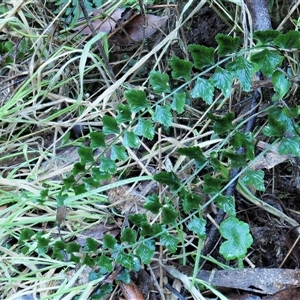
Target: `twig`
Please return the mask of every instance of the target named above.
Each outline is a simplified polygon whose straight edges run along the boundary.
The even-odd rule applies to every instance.
[[[174,288],[168,283],[165,285],[166,288],[180,300],[185,300],[187,299],[183,296]]]

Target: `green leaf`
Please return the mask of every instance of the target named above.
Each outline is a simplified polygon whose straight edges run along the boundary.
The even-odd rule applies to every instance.
[[[82,184],[73,185],[72,187],[74,191],[75,195],[79,195],[87,192],[87,190],[85,184],[82,183]]]
[[[112,294],[113,288],[111,283],[105,283],[100,286],[99,287],[97,291],[93,294],[93,298],[90,299],[92,300],[98,300],[106,298],[104,297],[111,294]]]
[[[189,147],[187,148],[180,148],[177,150],[180,155],[182,155],[186,156],[191,159],[194,159],[197,164],[199,167],[203,165],[203,164],[207,162],[207,158],[204,156],[202,151],[200,147]]]
[[[94,252],[97,250],[99,244],[100,243],[92,238],[88,237],[86,239],[86,243],[85,247],[87,251]]]
[[[264,172],[261,170],[257,170],[257,171],[250,169],[248,169],[245,174],[241,179],[244,184],[249,186],[249,185],[254,187],[257,190],[261,191],[265,191],[264,180]]]
[[[22,229],[19,237],[19,241],[18,241],[19,243],[25,241],[30,240],[35,233],[34,231],[28,228],[23,228],[25,229]]]
[[[65,204],[64,201],[68,198],[68,194],[59,194],[55,197],[57,204],[58,207],[62,207],[66,205]]]
[[[150,83],[152,86],[154,91],[158,93],[168,93],[171,91],[169,83],[169,76],[166,74],[161,73],[156,71],[151,71],[150,74]]]
[[[29,246],[23,246],[22,250],[21,248],[21,253],[25,255],[26,255],[30,252],[31,248],[30,250]]]
[[[143,263],[147,265],[150,263],[155,251],[155,244],[154,240],[149,240],[139,244],[141,245],[137,248],[136,253],[140,258]]]
[[[130,106],[132,112],[135,113],[142,111],[150,107],[149,103],[146,97],[146,93],[144,91],[140,90],[127,90],[129,91],[125,91],[125,96],[127,99]]]
[[[234,217],[236,216],[235,203],[234,198],[231,196],[218,195],[215,199],[216,206],[221,209],[227,214],[230,216]]]
[[[270,51],[269,49],[265,49],[261,51],[252,55],[251,57],[251,61],[259,65],[259,67],[264,75],[270,77],[274,72],[276,67],[280,65],[282,62],[284,57],[280,55],[279,55],[277,51]]]
[[[72,172],[74,176],[81,173],[85,173],[86,169],[85,171],[85,164],[82,164],[78,162],[79,163],[76,163],[74,164]]]
[[[220,172],[223,178],[227,180],[228,180],[229,176],[229,171],[222,163],[218,158],[217,152],[213,151],[210,153],[210,163],[213,168],[215,172]]]
[[[99,168],[101,172],[108,172],[109,174],[113,174],[117,173],[117,167],[115,163],[115,162],[108,158],[102,157],[101,159],[100,166]]]
[[[41,200],[46,200],[48,198],[49,194],[49,189],[44,189],[40,191],[40,194]]]
[[[120,250],[115,258],[115,261],[124,267],[124,268],[131,269],[134,262],[133,260],[133,256],[131,255],[126,254],[125,252],[121,250],[121,252]]]
[[[177,249],[177,246],[179,242],[178,238],[174,237],[174,236],[167,233],[163,233],[165,234],[161,235],[160,241],[162,245],[163,245],[168,249],[170,253],[175,253]]]
[[[73,253],[77,253],[80,252],[81,246],[78,244],[74,242],[69,242],[67,243],[66,252],[69,254]]]
[[[202,98],[208,105],[212,104],[213,97],[214,93],[214,86],[212,82],[208,80],[201,78],[197,78],[197,80],[193,89],[191,93],[191,96],[194,98]]]
[[[103,172],[98,168],[92,168],[92,177],[96,180],[100,181],[101,180],[107,180],[111,178],[111,174],[107,172]]]
[[[90,190],[94,188],[100,187],[100,183],[99,180],[94,179],[96,178],[90,177],[85,177],[83,178],[82,179],[82,180],[84,183],[87,189]]]
[[[64,260],[64,256],[63,252],[66,248],[66,245],[63,241],[59,240],[58,240],[54,243],[53,248],[53,253],[52,258],[56,258],[63,261]]]
[[[140,144],[140,140],[138,136],[132,132],[128,131],[125,131],[123,137],[122,144],[126,147],[135,148],[139,148]]]
[[[117,145],[113,144],[111,147],[111,154],[110,156],[111,160],[116,161],[114,160],[125,161],[128,157],[125,147],[121,145]]]
[[[269,112],[268,117],[268,124],[263,128],[263,132],[266,136],[275,137],[279,136],[280,137],[282,136],[286,128],[285,124],[280,120],[277,119],[273,114]]]
[[[171,172],[162,172],[157,174],[153,177],[157,182],[168,185],[170,187],[171,191],[176,191],[180,189],[181,187],[181,183],[175,173]]]
[[[62,251],[66,249],[66,243],[60,240],[58,240],[54,243],[53,250],[56,251]]]
[[[193,231],[194,232],[202,239],[204,239],[206,236],[206,220],[201,217],[200,218],[194,217],[193,218],[190,222],[189,222],[187,226],[189,230]]]
[[[162,105],[156,105],[155,113],[154,114],[152,118],[153,122],[157,122],[167,127],[170,127],[172,124],[172,116],[171,112],[170,105],[160,106]]]
[[[253,35],[254,38],[258,40],[263,44],[266,44],[273,43],[277,36],[278,37],[280,34],[280,32],[275,30],[266,30],[264,31],[255,31]]]
[[[97,265],[107,273],[111,272],[112,270],[113,272],[113,260],[105,255],[103,254],[101,254],[99,258],[98,257],[96,264],[97,262]]]
[[[134,258],[134,263],[132,267],[132,270],[135,272],[139,272],[141,269],[141,262],[139,258],[135,257]]]
[[[279,36],[275,39],[274,44],[281,48],[286,49],[295,49],[299,50],[300,46],[300,33],[299,31],[291,30],[287,32],[288,33],[277,35]]]
[[[183,91],[183,93],[175,93],[174,96],[171,106],[171,109],[175,111],[180,114],[184,112],[184,108],[186,101],[186,95]]]
[[[218,54],[220,57],[225,56],[228,54],[232,54],[236,52],[237,52],[240,40],[240,38],[238,37],[234,37],[234,38],[230,36],[222,34],[217,34],[215,38],[218,44]]]
[[[178,213],[173,207],[169,206],[164,206],[162,209],[162,222],[165,224],[176,224],[176,219],[178,215]]]
[[[268,117],[272,115],[276,120],[284,125],[285,131],[289,132],[290,133],[298,134],[294,127],[295,127],[293,119],[294,118],[298,117],[297,109],[290,107],[290,108],[286,106],[282,107],[276,106],[272,108],[269,111]]]
[[[135,243],[137,238],[137,234],[135,230],[133,230],[130,228],[125,228],[122,233],[121,238],[121,240],[124,244],[125,242],[131,245]]]
[[[220,89],[224,96],[228,98],[229,97],[231,96],[232,88],[232,82],[234,75],[230,72],[226,70],[225,70],[218,66],[218,67],[215,68],[215,71],[212,77],[211,76],[211,80],[218,89]]]
[[[129,221],[130,221],[134,224],[139,227],[140,227],[144,224],[149,222],[147,222],[147,218],[146,214],[142,214],[136,213],[138,214],[130,215],[128,217]]]
[[[226,116],[222,117],[217,117],[210,113],[207,114],[207,115],[209,119],[213,120],[215,124],[214,124],[213,128],[216,134],[222,134],[226,132],[227,131],[231,131],[235,128],[232,123],[232,122],[234,119],[234,113],[227,113]]]
[[[193,44],[188,46],[188,49],[191,53],[192,57],[194,61],[194,66],[199,69],[201,69],[204,67],[214,65],[214,53],[215,49],[210,47],[209,48],[201,45],[197,45]]]
[[[247,165],[247,154],[244,153],[240,154],[235,153],[230,151],[224,151],[223,153],[224,157],[226,157],[230,159],[231,161],[231,166],[233,169],[245,166]]]
[[[159,197],[155,194],[153,194],[146,197],[146,201],[143,207],[148,210],[154,214],[158,214],[159,211],[162,206],[162,205],[159,201]]]
[[[178,58],[180,57],[174,56],[170,59],[169,58],[169,63],[172,69],[172,77],[175,79],[183,78],[187,81],[189,81],[191,78],[191,72],[193,65],[191,62]]]
[[[281,155],[292,155],[298,157],[300,156],[300,151],[299,147],[300,143],[300,137],[298,136],[295,136],[291,137],[283,137],[279,146],[278,145],[278,150]]]
[[[110,116],[103,116],[103,120],[102,118],[103,124],[103,130],[102,130],[105,135],[114,134],[119,134],[120,131],[117,123],[115,118],[114,118]]]
[[[116,280],[118,280],[123,282],[129,284],[131,280],[131,277],[128,269],[123,269],[121,273],[117,275]],[[133,267],[133,263],[131,267],[132,269]],[[134,260],[133,261],[134,263]]]
[[[222,179],[218,178],[213,178],[211,175],[207,174],[205,175],[204,176],[204,182],[205,182],[203,186],[203,190],[205,194],[214,194],[219,193],[222,188],[224,182]]]
[[[255,72],[254,65],[254,64],[248,61],[243,57],[239,55],[233,62],[229,63],[226,67],[227,70],[234,73],[235,77],[239,80],[242,87],[244,91],[249,92],[251,88],[252,78],[253,73]]]
[[[82,263],[79,261],[81,261],[80,257],[77,256],[72,253],[71,252],[69,260],[70,262],[74,262],[76,264]]]
[[[272,78],[272,84],[273,82],[275,92],[277,93],[280,100],[288,93],[291,87],[291,81],[286,78],[285,74],[280,71],[277,71],[273,73]]]
[[[220,232],[223,238],[224,238],[228,241],[223,242],[220,247],[220,251],[221,255],[223,255],[226,260],[231,260],[239,258],[243,258],[246,256],[247,250],[253,243],[253,239],[249,231],[249,225],[241,221],[234,217],[229,217],[220,224]]]
[[[93,268],[95,265],[95,259],[94,259],[87,254],[85,254],[83,260],[82,259],[82,264],[87,265],[89,267]]]
[[[94,163],[93,148],[89,147],[85,147],[83,148],[79,148],[78,150],[78,154],[81,160],[81,164],[92,163]]]
[[[117,244],[117,240],[111,235],[109,234],[105,234],[104,238],[103,239],[103,247],[105,248],[112,249],[112,250],[116,249]]]
[[[230,139],[230,144],[236,149],[238,149],[242,147],[245,148],[247,156],[248,159],[253,160],[255,156],[254,151],[254,145],[255,143],[253,138],[253,134],[245,134],[238,131],[237,131],[232,139]]]
[[[47,254],[49,247],[50,239],[46,238],[41,235],[44,233],[40,232],[40,236],[38,232],[37,237],[37,246],[36,251],[39,255],[44,256],[46,254]]]
[[[118,114],[116,118],[117,123],[120,124],[126,122],[128,122],[132,120],[131,116],[131,112],[130,107],[129,105],[119,104],[117,108]]]
[[[89,282],[95,280],[100,279],[103,275],[100,270],[100,272],[91,271],[88,275],[89,275],[88,278]],[[94,299],[95,294],[94,293],[91,299]]]
[[[199,205],[202,199],[201,197],[197,195],[186,191],[187,190],[182,190],[179,194],[179,195],[183,200],[183,208],[184,212],[188,214],[191,210],[196,209],[196,210],[199,209]]]
[[[152,225],[151,225],[148,223],[143,223],[141,227],[142,229],[140,233],[143,237],[149,236],[151,237],[162,232],[162,225],[157,223]]]
[[[145,137],[146,138],[150,140],[152,140],[154,136],[155,132],[154,128],[153,123],[151,120],[139,119],[138,122],[133,131],[136,135]]]
[[[66,190],[68,190],[76,181],[74,175],[71,175],[63,179],[63,182]]]

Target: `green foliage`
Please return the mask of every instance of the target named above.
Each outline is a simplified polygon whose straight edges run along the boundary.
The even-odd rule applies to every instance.
[[[182,78],[188,81],[191,79],[191,72],[193,64],[192,63],[174,56],[173,58],[169,60],[170,66],[171,66],[173,70],[172,72],[172,76],[174,79],[178,79]]]
[[[188,229],[191,230],[197,234],[200,238],[204,239],[206,235],[206,220],[201,217],[199,218],[194,217],[188,224]]]
[[[234,217],[229,217],[220,224],[220,232],[223,238],[227,239],[220,247],[220,252],[226,260],[232,260],[240,258],[245,258],[247,250],[253,243],[253,239],[250,233],[249,225],[241,221]]]
[[[241,167],[245,169],[241,179],[245,185],[251,186],[260,191],[264,191],[264,172],[260,170],[251,170],[248,166],[255,158],[255,141],[253,133],[243,133],[243,120],[237,120],[233,112],[224,113],[208,109],[218,94],[222,100],[231,97],[233,80],[237,80],[241,87],[241,93],[248,93],[251,89],[254,74],[258,69],[266,76],[271,77],[274,92],[272,108],[268,111],[267,123],[260,133],[271,140],[280,139],[278,150],[280,154],[300,156],[298,126],[295,121],[299,115],[299,109],[281,105],[290,93],[292,83],[290,70],[281,70],[285,60],[282,50],[300,49],[298,32],[282,34],[276,31],[258,32],[254,33],[254,37],[259,43],[247,59],[239,47],[240,41],[238,37],[234,38],[220,34],[215,37],[219,48],[210,48],[200,45],[189,45],[192,62],[175,56],[169,59],[169,74],[154,70],[150,72],[148,86],[137,89],[129,88],[125,91],[125,100],[116,106],[116,115],[105,115],[101,117],[102,131],[91,131],[88,136],[91,143],[82,145],[78,151],[80,161],[75,163],[70,173],[64,178],[60,192],[54,196],[58,207],[65,206],[70,196],[86,197],[89,192],[102,186],[104,180],[109,180],[114,175],[119,175],[119,166],[130,165],[130,151],[135,152],[142,162],[144,153],[138,151],[142,143],[154,144],[158,140],[157,129],[162,129],[166,137],[172,137],[173,126],[180,117],[187,122],[198,122],[191,119],[186,105],[192,106],[197,100],[202,104],[209,121],[209,129],[213,132],[211,140],[222,140],[221,146],[211,149],[210,139],[182,144],[176,151],[176,159],[188,162],[188,176],[180,176],[186,170],[164,171],[156,173],[153,177],[155,181],[168,190],[168,194],[155,194],[147,195],[143,207],[148,212],[128,214],[128,220],[119,235],[105,234],[101,243],[94,239],[87,238],[84,248],[75,242],[52,241],[47,234],[24,228],[20,233],[18,242],[21,246],[23,253],[35,252],[39,256],[52,255],[52,258],[63,260],[66,254],[70,255],[70,261],[100,269],[90,275],[91,280],[113,271],[115,261],[125,269],[116,280],[129,281],[130,270],[138,271],[142,265],[150,263],[159,243],[170,255],[184,250],[179,246],[184,239],[181,233],[183,225],[202,241],[206,236],[206,220],[202,209],[208,205],[207,198],[230,217],[220,224],[221,235],[226,241],[220,246],[220,253],[228,260],[240,259],[244,258],[253,241],[247,224],[237,219],[234,197],[226,195],[224,191],[228,184],[230,171]],[[111,290],[111,285],[104,284],[93,297],[99,297]],[[49,190],[43,189],[38,199],[39,203],[44,203],[49,196]],[[196,191],[190,186],[201,182],[201,192]],[[10,52],[10,45],[2,45],[0,51]],[[149,219],[149,212],[154,215],[155,222]],[[192,132],[196,136],[201,124]]]
[[[255,170],[248,169],[245,174],[242,178],[243,183],[248,186],[253,186],[256,190],[263,191],[265,191],[264,180],[264,172],[261,170],[253,171]]]
[[[232,85],[232,81],[234,77],[234,74],[228,71],[223,69],[220,67],[216,67],[215,70],[214,74],[211,78],[212,81],[217,88],[221,90],[221,91],[225,97],[229,97],[231,94]]]
[[[282,56],[276,51],[270,51],[269,49],[265,49],[253,55],[252,54],[251,61],[259,65],[262,72],[265,76],[272,76],[273,72],[274,72],[275,68],[281,64],[283,60],[283,56]]]
[[[238,56],[235,61],[234,61],[230,63],[226,66],[227,70],[233,74],[239,81],[244,91],[248,92],[249,91],[250,91],[252,79],[252,75],[253,75],[255,71],[254,64],[249,61],[243,57],[242,56]]]
[[[150,74],[150,83],[153,88],[154,91],[158,93],[170,92],[171,91],[169,83],[169,77],[167,74],[163,74],[159,72],[155,71],[152,71]]]
[[[194,66],[199,69],[202,69],[203,67],[210,66],[214,64],[214,53],[215,49],[213,48],[208,48],[204,46],[198,45],[190,45],[188,48],[191,53],[192,57],[194,61]]]
[[[202,98],[206,103],[210,105],[212,103],[214,90],[214,85],[211,81],[201,78],[197,78],[197,80],[193,89],[191,93],[191,96],[194,98]]]
[[[216,206],[220,209],[224,211],[227,215],[232,216],[236,216],[235,203],[234,198],[231,196],[226,196],[219,194],[215,199]]]
[[[222,57],[228,54],[232,54],[236,52],[237,52],[240,40],[239,36],[234,38],[227,35],[222,34],[218,34],[215,38],[218,44],[218,54],[221,58]]]

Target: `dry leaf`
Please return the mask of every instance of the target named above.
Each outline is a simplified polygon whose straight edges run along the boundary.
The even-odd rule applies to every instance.
[[[140,14],[135,15],[126,22],[125,22],[123,26],[123,30],[119,30],[113,33],[109,36],[109,40],[113,43],[121,45],[133,44],[131,43],[135,42],[139,42],[146,38],[150,37],[152,35],[165,23],[169,16],[161,17],[149,14],[144,15]]]
[[[120,281],[120,285],[123,295],[124,296],[126,300],[143,300],[145,299],[134,282],[132,282],[128,284],[126,284]]]
[[[96,32],[103,32],[108,34],[112,32],[117,27],[117,23],[119,23],[122,18],[122,14],[124,13],[125,9],[120,8],[115,11],[108,17],[104,19],[99,19],[92,21],[92,24]],[[86,25],[82,25],[80,26],[74,27],[74,30],[79,31],[83,34],[87,35],[91,34],[91,29]],[[93,16],[97,16],[103,14],[103,11],[98,9],[93,12]]]
[[[259,159],[254,162],[251,167],[253,170],[268,169],[268,170],[283,162],[292,158],[292,156],[290,155],[283,155],[279,154],[278,149],[279,144],[275,144],[277,145],[272,146],[268,152],[263,156]],[[257,143],[257,147],[264,150],[265,149],[271,145],[269,144],[261,141]]]
[[[58,226],[60,227],[61,223],[65,220],[67,213],[67,208],[64,204],[63,206],[57,207],[56,214],[56,221]]]
[[[139,42],[149,37],[155,33],[165,22],[168,18],[167,16],[161,17],[155,15],[147,14],[137,14],[136,10],[130,9],[122,9],[120,8],[115,11],[109,16],[104,19],[97,19],[91,22],[96,32],[104,32],[110,34],[109,39],[112,43],[122,45],[126,45],[131,44],[135,42]],[[74,30],[79,31],[83,34],[87,35],[91,34],[91,29],[86,25],[82,25],[74,28]],[[103,11],[97,9],[93,11],[92,17],[96,16],[103,15]]]

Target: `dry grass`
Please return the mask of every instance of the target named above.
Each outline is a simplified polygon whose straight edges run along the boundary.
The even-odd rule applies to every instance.
[[[0,84],[0,154],[1,173],[0,182],[0,251],[1,255],[0,270],[0,289],[3,299],[21,299],[22,295],[40,295],[41,299],[70,299],[80,294],[80,299],[87,299],[100,279],[83,282],[82,278],[87,277],[85,266],[79,267],[73,263],[55,260],[47,255],[39,256],[32,250],[32,256],[21,254],[22,247],[17,243],[22,228],[28,228],[36,232],[43,230],[45,238],[49,238],[51,246],[59,237],[55,223],[57,206],[56,197],[63,187],[62,179],[68,175],[79,158],[77,152],[78,146],[84,145],[86,139],[73,140],[68,137],[78,124],[89,130],[99,130],[103,125],[101,120],[104,115],[116,116],[116,105],[125,101],[124,93],[128,88],[148,90],[149,76],[140,71],[145,68],[166,72],[173,45],[177,45],[186,56],[188,52],[183,28],[205,4],[211,3],[217,12],[224,16],[232,27],[232,31],[240,31],[244,36],[245,52],[252,44],[252,32],[247,32],[246,19],[249,13],[239,1],[231,1],[236,10],[234,20],[219,1],[187,1],[177,16],[173,6],[166,6],[158,11],[160,15],[170,15],[169,22],[162,33],[152,38],[153,47],[147,51],[144,44],[132,47],[131,54],[121,60],[122,68],[116,79],[110,77],[102,60],[94,51],[96,47],[89,37],[83,37],[66,27],[58,27],[58,22],[71,1],[62,6],[60,13],[55,13],[42,2],[8,1],[0,6],[0,36],[2,40],[10,41],[12,47],[8,55],[1,55]],[[117,219],[118,215],[113,213],[121,207],[126,212],[129,200],[133,201],[137,210],[141,208],[140,202],[153,185],[152,177],[156,171],[172,170],[190,187],[196,172],[186,158],[175,154],[177,148],[189,145],[199,146],[209,152],[222,147],[226,140],[215,138],[206,115],[213,108],[219,110],[231,99],[216,99],[208,110],[203,111],[187,106],[186,110],[192,122],[178,122],[172,124],[170,137],[157,130],[155,142],[151,149],[142,141],[139,151],[145,154],[142,161],[133,149],[127,149],[129,157],[126,162],[118,165],[118,175],[133,169],[138,170],[138,175],[122,180],[114,180],[78,196],[69,193],[65,203],[69,210],[62,231],[65,240],[70,240],[86,230],[110,219]],[[193,254],[197,253],[198,241],[194,236],[185,236],[182,241],[183,247],[188,244],[194,248]],[[120,47],[110,46],[109,55],[117,58],[112,64],[113,68],[118,66]],[[126,195],[126,191],[137,191],[141,185],[150,187],[137,198]],[[104,6],[107,11],[116,9],[121,1],[110,1]],[[37,201],[44,189],[49,189],[49,195],[43,204]],[[116,188],[123,188],[121,195]],[[159,187],[160,197],[164,191]],[[244,18],[240,23],[240,12]],[[158,101],[166,101],[165,96]],[[32,240],[33,249],[36,243]]]

